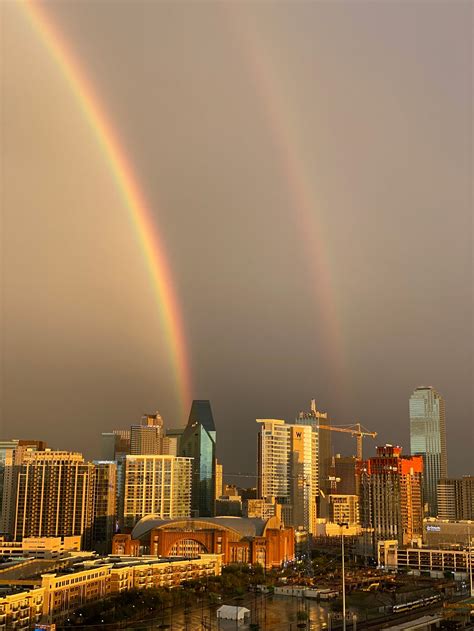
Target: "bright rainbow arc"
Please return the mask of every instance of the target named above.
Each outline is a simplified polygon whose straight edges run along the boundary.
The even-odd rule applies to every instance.
[[[159,235],[154,224],[154,221],[120,141],[96,95],[94,90],[64,39],[38,3],[33,0],[26,0],[20,3],[33,28],[60,69],[92,130],[107,161],[111,172],[128,210],[145,258],[154,289],[161,320],[168,343],[177,385],[181,417],[192,399],[191,379],[182,319],[174,289],[170,270]]]
[[[329,357],[329,362],[334,384],[341,388],[347,388],[344,347],[341,322],[336,305],[336,298],[328,261],[327,247],[321,232],[321,225],[314,216],[317,205],[309,183],[310,179],[303,160],[297,147],[297,141],[293,136],[290,129],[290,122],[291,117],[285,109],[278,87],[277,73],[269,59],[269,55],[251,17],[243,15],[245,6],[241,7],[227,3],[229,27],[239,42],[239,48],[249,70],[257,95],[264,110],[280,167],[285,179],[289,198],[302,238],[302,244],[305,249],[314,289],[309,292],[311,297],[316,298],[323,323]]]

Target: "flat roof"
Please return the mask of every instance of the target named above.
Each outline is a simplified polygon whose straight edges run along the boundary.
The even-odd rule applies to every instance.
[[[389,627],[384,630],[387,631],[402,631],[415,630],[419,628],[425,628],[426,624],[433,623],[442,621],[445,619],[441,616],[433,615],[427,615],[417,619],[394,626]]]

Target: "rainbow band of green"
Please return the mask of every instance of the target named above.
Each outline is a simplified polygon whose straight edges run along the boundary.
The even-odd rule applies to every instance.
[[[312,177],[309,173],[298,147],[298,139],[291,127],[291,114],[278,84],[278,73],[251,16],[245,14],[246,3],[223,3],[228,18],[227,23],[250,74],[259,101],[262,107],[275,149],[275,153],[286,185],[295,223],[301,235],[301,246],[304,250],[309,269],[312,286],[308,287],[308,297],[316,302],[324,329],[325,346],[328,352],[328,361],[334,385],[347,388],[346,362],[341,320],[337,305],[326,242],[323,235],[322,222],[317,218],[321,204],[316,198],[311,185]]]
[[[34,0],[26,0],[20,3],[33,29],[57,64],[68,84],[97,141],[107,163],[111,174],[127,208],[149,271],[162,324],[167,341],[177,387],[177,392],[182,414],[191,400],[191,378],[181,315],[174,289],[172,278],[161,240],[148,207],[122,145],[94,90],[72,52],[42,7]]]

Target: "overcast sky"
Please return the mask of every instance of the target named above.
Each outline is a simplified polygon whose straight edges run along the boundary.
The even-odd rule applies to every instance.
[[[150,204],[166,249],[185,325],[195,398],[211,398],[218,432],[218,450],[227,472],[255,472],[257,418],[292,418],[313,396],[338,424],[357,420],[378,433],[377,443],[390,442],[409,448],[408,397],[416,385],[434,385],[446,398],[449,474],[473,474],[472,19],[472,2],[357,2],[202,3],[198,2],[47,2],[46,10],[82,64],[124,146]],[[2,3],[1,167],[2,207],[2,437],[45,438],[53,447],[82,450],[90,457],[99,456],[99,432],[136,423],[143,412],[159,409],[169,426],[181,425],[169,357],[145,261],[107,163],[62,74],[16,3]],[[348,454],[356,446],[348,439],[336,445]],[[366,440],[365,455],[372,455],[375,442]]]

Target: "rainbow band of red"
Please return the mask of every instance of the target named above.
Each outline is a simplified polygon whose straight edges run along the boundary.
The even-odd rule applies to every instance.
[[[286,185],[293,215],[301,236],[301,247],[305,249],[312,285],[308,289],[308,297],[316,301],[324,329],[324,336],[328,354],[328,361],[334,384],[340,387],[347,387],[344,343],[340,315],[338,311],[326,242],[323,233],[323,223],[318,214],[321,210],[321,204],[312,189],[311,178],[299,148],[297,135],[292,131],[290,110],[279,88],[278,73],[251,16],[245,14],[246,4],[226,3],[222,4],[227,11],[229,30],[233,33],[252,80],[258,99],[261,103],[275,148],[275,152]]]
[[[25,0],[21,4],[32,27],[58,66],[67,82],[103,153],[113,178],[127,208],[141,249],[145,258],[151,281],[153,286],[161,322],[167,340],[170,358],[175,376],[178,396],[182,414],[191,401],[191,380],[183,324],[170,270],[162,243],[153,218],[121,142],[93,88],[71,50],[43,8],[34,0]]]

